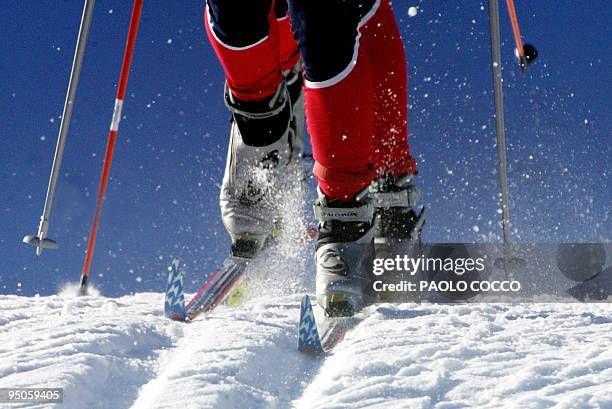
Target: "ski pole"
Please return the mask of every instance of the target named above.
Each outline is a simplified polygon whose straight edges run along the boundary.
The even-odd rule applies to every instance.
[[[89,236],[85,259],[81,276],[80,287],[80,295],[85,295],[87,292],[87,284],[95,245],[102,207],[104,200],[117,136],[121,115],[122,108],[126,92],[128,78],[132,60],[140,19],[143,4],[143,0],[134,0],[128,35],[126,42],[120,76],[114,108],[102,170],[94,216]]]
[[[514,37],[517,51],[520,59],[524,60],[525,56],[518,20],[515,7],[513,0],[506,0],[506,2],[512,27]]]
[[[509,216],[508,195],[507,172],[506,150],[504,117],[503,96],[501,64],[501,51],[499,21],[499,7],[498,0],[489,0],[489,24],[491,43],[492,69],[492,76],[494,92],[494,99],[496,127],[498,165],[499,180],[501,195],[502,223],[504,250],[504,255],[506,258],[509,254],[510,239],[509,234]]]
[[[55,191],[57,186],[65,147],[78,85],[85,52],[90,27],[94,8],[95,0],[85,0],[79,30],[76,47],[71,70],[67,93],[65,100],[59,132],[43,210],[40,221],[37,235],[27,235],[23,238],[23,242],[35,246],[37,257],[42,254],[43,249],[56,249],[60,246],[55,241],[47,238]]]
[[[514,2],[514,0],[506,0],[509,15],[511,22],[514,37],[515,41],[518,61],[521,71],[525,71],[527,65],[533,62],[537,57],[537,50],[532,44],[523,44]]]

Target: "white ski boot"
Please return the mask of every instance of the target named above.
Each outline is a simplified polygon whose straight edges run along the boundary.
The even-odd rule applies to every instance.
[[[303,126],[304,122],[303,101],[301,94],[301,77],[298,72],[290,85],[298,84],[295,103],[293,103],[286,82],[280,84],[275,94],[263,101],[247,102],[237,100],[226,87],[225,97],[226,105],[232,113],[232,122],[226,167],[220,195],[220,204],[223,223],[232,239],[232,255],[236,257],[252,258],[264,245],[266,240],[271,233],[278,214],[278,208],[282,203],[283,179],[295,178],[298,174],[297,169],[301,168],[301,160],[303,153]]]

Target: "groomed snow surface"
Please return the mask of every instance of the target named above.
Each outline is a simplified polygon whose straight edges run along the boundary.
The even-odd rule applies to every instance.
[[[0,387],[62,387],[65,391],[63,408],[462,408],[612,408],[612,306],[604,304],[442,305],[426,304],[381,305],[369,307],[376,311],[357,327],[331,355],[322,359],[303,356],[296,351],[296,325],[299,313],[299,295],[257,299],[240,308],[220,307],[214,314],[189,324],[171,322],[163,317],[163,294],[145,293],[114,299],[99,296],[81,298],[0,296]]]

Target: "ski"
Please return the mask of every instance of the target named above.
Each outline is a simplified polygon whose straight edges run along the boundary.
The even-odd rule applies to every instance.
[[[164,311],[164,315],[168,318],[178,321],[191,321],[201,314],[210,312],[217,306],[224,302],[229,293],[241,283],[249,260],[236,257],[228,257],[225,261],[222,268],[214,273],[201,287],[192,299],[185,305],[185,301],[183,278],[184,275],[180,261],[176,258],[173,259],[169,268]]]
[[[185,300],[183,284],[183,274],[179,260],[175,258],[172,261],[168,269],[168,276],[166,293],[164,307],[164,315],[168,318],[179,321],[184,321],[186,317],[185,304]]]
[[[313,308],[308,295],[304,295],[301,302],[300,319],[298,329],[298,350],[303,353],[314,356],[324,355],[330,353],[344,338],[347,333],[363,321],[364,316],[340,317],[328,317],[325,319],[320,332],[315,319]]]
[[[304,295],[301,302],[299,325],[298,326],[298,350],[301,352],[313,355],[318,355],[324,353],[324,350],[320,338],[311,303],[308,295]]]
[[[234,256],[230,256],[225,259],[221,268],[213,273],[204,283],[189,302],[185,303],[183,280],[184,274],[181,263],[177,258],[173,259],[168,270],[168,275],[165,300],[164,313],[167,318],[178,321],[191,321],[201,314],[210,312],[220,305],[227,301],[231,305],[241,305],[248,296],[247,280],[245,280],[245,273],[248,265],[254,259]],[[311,240],[316,236],[316,228],[306,226],[303,242]],[[260,277],[265,273],[260,270],[254,272],[250,272],[249,276],[255,275]],[[275,231],[272,235],[273,239],[281,233]]]
[[[200,314],[210,312],[220,304],[222,304],[233,289],[240,285],[243,279],[246,268],[250,260],[248,259],[230,256],[225,260],[221,269],[217,271],[204,283],[200,289],[187,305],[186,310],[188,320],[193,320]]]

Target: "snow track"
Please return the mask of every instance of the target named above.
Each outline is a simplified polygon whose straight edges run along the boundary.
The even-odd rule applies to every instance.
[[[219,308],[214,314],[187,324],[173,323],[177,331],[185,333],[176,349],[164,355],[158,376],[142,388],[140,397],[134,408],[175,408],[178,396],[181,402],[180,407],[209,408],[288,408],[303,388],[302,382],[304,374],[317,367],[317,362],[296,352],[296,325],[299,314],[299,298],[285,299],[277,304],[254,302],[242,309]]]
[[[312,358],[296,353],[296,325],[299,313],[299,296],[254,300],[241,309],[220,308],[212,315],[188,324],[171,322],[162,317],[162,294],[141,294],[114,299],[91,297],[67,300],[57,296],[33,298],[0,296],[0,387],[65,387],[63,408],[390,408],[551,408],[612,408],[612,307],[604,304],[478,305],[382,305],[358,327],[327,358]]]
[[[435,305],[407,306],[379,306],[375,314],[350,333],[336,353],[325,362],[316,378],[306,390],[297,406],[315,408],[381,407],[410,408],[454,408],[458,407],[517,408],[575,407],[612,408],[612,331],[611,307],[602,305],[572,305],[526,305],[513,307],[500,305],[441,306]]]

